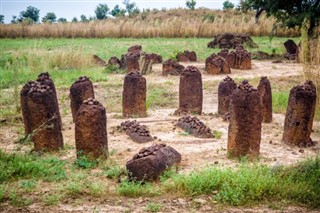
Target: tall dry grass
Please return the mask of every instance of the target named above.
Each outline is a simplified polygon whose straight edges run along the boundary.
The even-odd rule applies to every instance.
[[[113,38],[126,37],[142,38],[151,37],[167,37],[171,38],[180,37],[212,37],[217,34],[226,32],[237,33],[245,33],[254,36],[268,36],[272,30],[275,22],[274,18],[267,18],[263,16],[258,24],[255,23],[254,13],[250,13],[244,14],[238,11],[224,11],[204,9],[191,10],[181,9],[175,9],[166,11],[156,11],[144,12],[133,18],[126,17],[112,18],[100,21],[93,21],[85,23],[38,24],[33,25],[17,24],[0,25],[0,38],[16,38],[23,37],[37,38],[41,37],[64,38],[96,38],[115,37]],[[300,35],[298,29],[278,29],[275,34],[276,36],[291,37]]]

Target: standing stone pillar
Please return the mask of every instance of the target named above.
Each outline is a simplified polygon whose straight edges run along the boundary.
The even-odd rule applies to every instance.
[[[75,118],[78,110],[83,102],[85,100],[91,97],[92,98],[94,98],[94,94],[93,85],[89,78],[85,76],[81,76],[75,83],[73,83],[70,89],[71,108],[72,112],[73,121],[75,122]]]
[[[220,115],[224,115],[229,111],[229,107],[230,99],[231,95],[236,88],[237,90],[237,86],[233,79],[231,77],[227,76],[222,82],[220,82],[218,89],[218,112]]]
[[[32,82],[32,81],[24,86],[20,94],[21,96],[21,105],[23,117],[25,128],[25,133],[31,135],[31,139],[34,143],[34,147],[35,151],[55,151],[63,147],[63,139],[61,131],[61,124],[59,121],[59,108],[56,101],[54,91],[49,85],[45,85],[40,82]]]
[[[85,155],[91,157],[91,158],[106,157],[108,156],[108,142],[106,126],[106,111],[104,107],[97,101],[93,99],[88,99],[83,102],[78,111],[76,115],[75,126],[75,134],[76,144],[77,156]]]
[[[180,78],[179,91],[179,111],[183,113],[193,113],[200,114],[202,113],[203,99],[202,81],[202,77],[200,71],[194,66],[188,66],[181,74]]]
[[[260,97],[261,112],[262,118],[262,122],[269,123],[273,122],[272,121],[272,94],[270,81],[268,80],[266,76],[264,76],[263,78],[262,76],[258,86],[258,90]]]
[[[312,81],[307,81],[302,85],[296,86],[292,88],[290,92],[286,114],[285,118],[283,138],[284,143],[291,145],[305,147],[314,145],[314,142],[311,140],[310,135],[312,130],[314,114],[315,114],[316,100],[316,89]]]
[[[230,103],[230,120],[228,132],[228,146],[227,144],[228,155],[231,157],[241,157],[243,156],[256,157],[259,155],[261,136],[261,114],[259,94],[258,91],[248,84],[242,84],[232,93]]]
[[[123,116],[128,117],[134,116],[145,117],[146,115],[146,79],[137,71],[132,71],[125,76],[124,82],[124,86],[122,100]]]
[[[128,52],[126,56],[127,70],[128,74],[130,71],[136,70],[140,70],[139,63],[140,57],[140,53],[138,52]]]

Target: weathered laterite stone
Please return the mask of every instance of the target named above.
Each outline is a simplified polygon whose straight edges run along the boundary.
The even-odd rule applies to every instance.
[[[145,117],[146,115],[146,79],[136,70],[129,73],[125,76],[124,82],[124,86],[122,100],[123,116],[127,117],[136,116],[141,117]]]
[[[268,80],[266,76],[264,76],[263,78],[262,76],[258,86],[258,90],[260,97],[260,104],[261,108],[262,122],[267,123],[271,123],[272,121],[272,94],[270,81]]]
[[[215,54],[211,54],[206,60],[205,63],[205,69],[208,73],[209,74],[217,75],[218,74],[227,74],[231,73],[231,70],[228,64],[224,58]]]
[[[139,64],[139,66],[141,70],[141,74],[143,75],[148,74],[152,72],[152,65],[156,63],[161,63],[162,61],[162,57],[159,55],[153,53],[147,54],[149,53],[142,53],[140,57]]]
[[[100,66],[107,66],[107,64],[103,59],[96,55],[93,55],[93,57],[94,63]]]
[[[115,56],[111,57],[108,61],[107,67],[108,66],[113,66],[119,68],[121,67],[121,61],[116,57]]]
[[[197,60],[197,56],[195,52],[194,51],[190,51],[186,50],[183,52],[179,52],[176,57],[177,61],[180,62],[196,62]]]
[[[140,53],[138,52],[131,52],[127,53],[125,57],[126,57],[127,69],[128,74],[131,71],[136,70],[140,70],[139,61],[140,57]]]
[[[143,143],[153,141],[153,137],[151,136],[149,131],[145,126],[141,126],[136,120],[132,121],[126,121],[122,123],[121,124],[120,128],[124,131],[125,131],[128,136],[134,141],[139,143]]]
[[[316,89],[312,81],[307,81],[303,84],[298,86],[293,87],[290,92],[286,114],[285,118],[283,138],[284,143],[295,146],[303,147],[312,146],[316,144],[311,140],[310,135],[312,130],[314,114],[315,114],[316,100],[317,96],[316,93]]]
[[[202,81],[202,77],[200,71],[194,66],[188,66],[181,74],[180,78],[179,91],[179,109],[177,110],[175,114],[184,113],[191,113],[200,114],[202,113],[203,99]]]
[[[246,50],[245,50],[243,46],[240,45],[236,47],[235,50],[229,51],[228,49],[224,49],[220,52],[217,54],[225,59],[230,67],[236,69],[246,70],[247,69],[251,69],[251,53]]]
[[[90,99],[85,100],[78,110],[75,121],[75,133],[77,156],[79,157],[83,155],[87,156],[91,158],[106,157],[108,156],[108,142],[106,126],[107,119],[106,116],[106,110],[99,102],[92,98],[88,98]]]
[[[183,70],[185,69],[183,65],[181,65],[177,62],[171,59],[170,59],[166,61],[165,61],[162,66],[162,75],[180,75]]]
[[[197,117],[186,116],[181,118],[177,121],[177,122],[176,126],[181,128],[186,132],[187,132],[196,137],[203,138],[214,138],[214,136],[212,133],[210,128],[206,126],[203,122],[198,119]]]
[[[57,104],[56,97],[52,88],[48,85],[43,84],[43,82],[39,82],[29,81],[23,88],[20,93],[21,97],[21,105],[26,135],[31,134],[31,139],[34,143],[34,151],[56,151],[63,147],[63,139],[61,131],[61,121],[59,121],[60,116],[59,112],[59,108]]]
[[[228,133],[228,142],[227,149],[229,157],[240,157],[245,156],[252,157],[256,157],[259,155],[261,136],[261,112],[259,94],[257,90],[248,84],[240,84],[236,90],[232,93],[230,101],[230,119]]]
[[[219,84],[218,89],[218,112],[220,115],[224,115],[229,112],[229,106],[231,94],[233,93],[233,91],[237,89],[237,86],[233,79],[230,77],[228,76]]]
[[[142,46],[140,45],[134,45],[128,48],[128,52],[141,52],[142,50]]]
[[[164,144],[156,144],[146,148],[144,148],[139,151],[139,153],[134,155],[133,158],[126,163],[126,167],[128,172],[129,179],[136,181],[150,181],[155,180],[168,168],[172,166],[181,162],[181,156],[176,150],[171,147]]]
[[[89,78],[85,76],[81,76],[75,83],[73,83],[70,89],[71,108],[72,112],[73,121],[75,122],[75,117],[76,119],[77,112],[82,104],[84,100],[85,100],[91,97],[94,98],[94,94],[93,85]]]

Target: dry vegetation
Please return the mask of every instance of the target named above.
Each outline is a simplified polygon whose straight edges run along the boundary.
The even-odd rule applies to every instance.
[[[198,9],[193,11],[184,9],[174,9],[166,11],[160,11],[156,10],[150,11],[145,11],[134,17],[127,17],[111,18],[101,21],[93,21],[85,23],[38,24],[33,25],[21,24],[0,25],[0,38],[14,38],[23,37],[38,38],[42,37],[61,38],[98,38],[111,37],[115,38],[124,37],[144,38],[149,37],[166,37],[170,38],[183,37],[212,37],[217,34],[226,32],[235,33],[246,33],[253,36],[269,36],[274,26],[275,20],[272,18],[261,17],[259,23],[255,24],[254,12],[244,14],[238,11],[224,11],[204,9]],[[278,29],[275,33],[276,36],[286,37],[299,36],[300,34],[297,29]]]

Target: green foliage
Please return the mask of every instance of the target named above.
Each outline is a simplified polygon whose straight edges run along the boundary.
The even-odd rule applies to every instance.
[[[162,205],[160,204],[155,203],[151,202],[149,202],[146,207],[145,210],[147,212],[157,212],[161,211],[162,207]]]
[[[130,0],[124,0],[123,2],[124,6],[125,4],[126,10],[128,13],[130,17],[132,17],[139,14],[140,12],[140,10],[134,2],[130,3]]]
[[[34,180],[24,180],[20,182],[19,187],[20,188],[28,192],[32,191],[36,186],[36,184]]]
[[[97,19],[100,20],[106,19],[109,12],[109,6],[108,8],[107,4],[100,4],[96,7],[95,12],[95,14]]]
[[[66,23],[67,21],[67,19],[62,17],[57,20],[59,24],[60,23]]]
[[[228,0],[227,0],[223,2],[223,10],[227,10],[232,9],[234,8],[234,4]]]
[[[21,179],[36,178],[42,179],[48,181],[57,181],[67,178],[65,173],[64,168],[65,163],[57,158],[52,156],[46,157],[38,157],[26,154],[18,153],[12,154],[8,154],[0,150],[0,183]]]
[[[43,201],[46,206],[55,205],[59,203],[59,201],[65,196],[62,194],[55,193],[53,194],[47,194],[43,197]]]
[[[160,193],[160,192],[159,188],[155,186],[150,183],[146,183],[144,184],[140,182],[131,182],[127,180],[125,180],[121,182],[116,189],[116,192],[120,195],[122,195],[127,197],[131,197],[150,196],[148,197],[159,195]]]
[[[78,18],[77,17],[73,17],[71,21],[71,22],[76,23],[78,22]]]
[[[104,72],[108,74],[113,74],[111,73],[116,74],[123,74],[127,71],[120,69],[115,65],[109,64],[109,66],[108,64],[104,70]]]
[[[214,138],[219,139],[221,138],[222,134],[223,133],[217,130],[213,130],[213,132]]]
[[[187,0],[186,3],[186,7],[191,10],[194,10],[195,9],[196,1],[194,0]]]
[[[83,22],[88,22],[89,20],[89,18],[88,20],[86,16],[82,14],[80,17],[80,21]]]
[[[56,13],[50,12],[49,12],[42,18],[42,22],[47,23],[55,23],[57,18],[55,14]]]
[[[160,88],[161,87],[156,88],[152,88],[153,85],[149,86],[147,87],[149,87],[147,91],[148,92],[146,100],[146,108],[148,109],[151,107],[164,107],[170,105],[173,101],[173,93],[170,92],[166,87]]]
[[[39,14],[40,10],[34,7],[30,6],[29,5],[25,11],[21,11],[20,14],[19,21],[21,22],[25,19],[29,18],[30,19],[34,22],[37,23],[39,20]]]
[[[119,5],[115,5],[113,9],[111,11],[111,15],[115,17],[125,16],[126,11],[125,9],[121,9]]]
[[[1,15],[0,13],[0,24],[3,24],[4,22],[4,15]]]
[[[272,95],[272,103],[273,111],[277,113],[285,113],[286,111],[287,105],[288,103],[289,93],[288,91],[286,92],[273,92]]]
[[[206,21],[210,23],[213,23],[215,19],[215,15],[213,14],[211,14],[207,13],[209,14],[204,14],[202,17],[202,21]]]
[[[115,179],[120,177],[122,174],[126,174],[126,169],[123,167],[117,166],[119,165],[115,165],[113,166],[104,168],[105,172],[103,173],[105,174],[107,178]]]
[[[75,166],[76,164],[79,168],[83,168],[88,169],[93,168],[97,166],[97,161],[89,158],[88,156],[84,155],[83,155],[80,153],[75,162]]]

